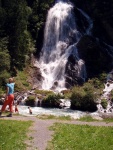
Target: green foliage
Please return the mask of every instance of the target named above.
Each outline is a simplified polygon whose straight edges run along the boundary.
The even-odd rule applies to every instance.
[[[88,80],[88,82],[96,88],[98,89],[102,89],[104,87],[103,84],[104,83],[106,78],[105,77],[103,74],[102,76],[100,75],[101,76],[99,80],[99,78],[93,78]],[[103,76],[104,76],[104,77],[103,78]]]
[[[54,94],[54,92],[49,90],[50,91],[46,90],[42,90],[36,89],[35,92],[37,94],[41,94],[45,96],[52,94]]]
[[[18,71],[18,73],[16,77],[15,78],[15,84],[16,82],[15,87],[15,91],[21,91],[19,92],[23,91],[26,91],[30,89],[31,87],[31,85],[28,81],[29,78],[28,77],[29,75],[27,71],[26,70],[25,68],[23,71]],[[26,81],[26,79],[27,79],[27,80]]]
[[[59,108],[60,106],[59,107],[60,103],[60,99],[62,98],[62,95],[58,94],[53,94],[49,95],[45,98],[42,100],[42,105],[41,103],[42,107],[52,107],[55,108],[53,107]]]
[[[74,87],[72,91],[72,94],[70,98],[71,100],[71,108],[74,109],[85,111],[96,111],[97,109],[96,105],[97,95],[94,90],[94,87],[90,85],[88,84],[90,83],[86,83],[83,87],[79,87],[78,85],[78,87]]]
[[[33,95],[32,95],[30,96],[29,96],[25,102],[26,105],[29,106],[35,106],[35,98],[37,98]]]
[[[0,75],[0,85],[2,85],[3,89],[6,83],[6,78],[7,80],[10,76],[10,74],[5,70],[3,70]]]
[[[72,94],[71,91],[72,90],[67,89],[69,90],[64,90],[60,92],[64,95],[65,98],[70,98],[71,94]]]
[[[104,109],[108,108],[107,107],[107,100],[105,99],[101,99],[101,104]]]
[[[49,0],[45,1],[46,0],[42,1],[44,0],[40,1],[34,0],[31,6],[32,10],[32,13],[29,18],[29,24],[28,26],[31,33],[33,37],[33,38],[37,39],[38,35],[38,34],[40,30],[44,25],[46,20],[47,12],[50,7],[54,1],[53,0]]]
[[[52,3],[53,3],[53,0],[41,1],[36,0],[32,1],[26,0],[18,0],[20,1],[14,0],[6,0],[4,1],[0,1],[0,59],[0,77],[0,87],[3,82],[5,82],[3,80],[8,76],[4,75],[4,71],[6,75],[7,71],[9,75],[9,76],[14,75],[14,69],[12,69],[16,66],[17,70],[22,70],[28,65],[31,60],[31,54],[35,52],[36,48],[36,43],[39,30],[44,26],[45,21],[47,13],[47,11]]]
[[[4,85],[5,81],[5,78],[7,78],[11,75],[9,73],[10,67],[10,56],[8,52],[7,46],[8,42],[8,39],[6,38],[0,38],[0,85]]]
[[[27,30],[28,21],[29,15],[30,15],[32,11],[30,7],[28,7],[26,1],[23,0],[19,1],[14,0],[10,1],[6,0],[3,5],[6,16],[5,22],[4,23],[4,27],[1,27],[5,30],[5,34],[9,37],[8,43],[8,48],[11,58],[11,63],[12,67],[15,66],[20,69],[24,69],[22,68],[25,67],[26,63],[26,55],[30,55],[32,49],[34,51],[34,43],[30,35]]]

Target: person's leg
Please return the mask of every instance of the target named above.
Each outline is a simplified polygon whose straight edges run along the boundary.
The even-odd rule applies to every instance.
[[[12,116],[13,111],[13,107],[14,95],[12,94],[8,96],[9,102],[9,104],[10,114],[6,116],[10,116],[8,117]]]
[[[7,101],[6,99],[1,109],[1,112],[5,111],[6,107],[9,103],[9,102],[8,98]]]
[[[2,107],[0,112],[0,116],[1,116],[3,111],[5,111],[6,107],[9,103],[9,102],[8,98],[7,101],[6,99]]]

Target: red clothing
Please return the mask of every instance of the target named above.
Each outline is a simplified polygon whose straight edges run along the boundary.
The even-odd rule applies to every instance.
[[[15,112],[18,112],[18,108],[16,106],[15,108]]]
[[[11,95],[8,95],[7,101],[6,99],[2,107],[1,112],[5,111],[6,106],[9,105],[10,112],[13,112],[13,107],[12,109],[14,98],[14,94],[9,94]]]

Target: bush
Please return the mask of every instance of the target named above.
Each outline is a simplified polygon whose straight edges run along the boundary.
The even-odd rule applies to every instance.
[[[70,98],[71,100],[71,108],[74,109],[80,110],[83,111],[88,111],[92,112],[97,110],[96,102],[97,96],[98,95],[94,92],[94,88],[91,86],[90,86],[86,85],[88,86],[78,87],[74,87],[73,91],[72,89],[72,94]]]
[[[99,78],[93,78],[88,80],[88,83],[98,89],[103,89],[104,87],[103,83],[105,83],[105,78],[106,80],[105,75],[104,73],[102,74],[101,74]]]
[[[42,103],[42,107],[46,107],[55,108],[59,108],[60,106],[60,98],[62,98],[62,95],[58,94],[52,94],[48,95],[45,99],[43,99]]]
[[[25,100],[25,105],[30,106],[35,106],[35,96],[33,94],[31,97],[30,95],[26,101]]]
[[[2,71],[2,74],[0,71],[0,85],[2,85],[2,89],[4,85],[5,87],[6,82],[6,78],[7,80],[10,76],[10,75],[7,71],[3,70],[5,71]]]
[[[80,110],[81,109],[81,105],[83,98],[85,94],[84,90],[80,87],[76,87],[72,90],[72,94],[70,98],[71,100],[71,107],[72,109],[76,109]]]
[[[69,98],[70,100],[71,93],[72,95],[71,90],[67,89],[68,90],[62,90],[61,92],[64,96],[65,98]]]
[[[106,99],[102,99],[101,102],[102,107],[105,109],[107,108],[107,100]]]

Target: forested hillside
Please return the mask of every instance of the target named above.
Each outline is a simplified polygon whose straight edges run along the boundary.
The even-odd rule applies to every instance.
[[[30,58],[31,54],[35,52],[37,50],[38,52],[37,45],[38,33],[43,27],[45,22],[47,11],[54,1],[52,0],[5,0],[0,0],[0,85],[4,85],[4,80],[11,75],[15,77],[16,71],[17,70],[23,70],[25,66],[29,63],[30,65]]]

